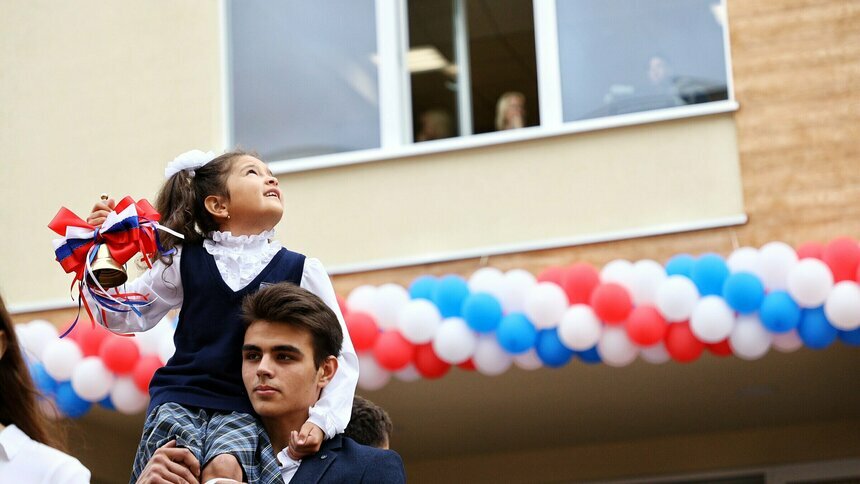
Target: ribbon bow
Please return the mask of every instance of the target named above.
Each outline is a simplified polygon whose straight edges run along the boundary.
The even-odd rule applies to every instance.
[[[88,278],[84,275],[91,272],[90,264],[102,243],[107,246],[112,258],[120,265],[124,265],[138,253],[142,254],[146,264],[151,268],[151,259],[159,252],[168,256],[175,250],[165,251],[159,241],[158,230],[162,230],[180,238],[185,238],[180,234],[159,224],[160,216],[148,201],[143,199],[136,202],[128,196],[121,200],[100,227],[90,225],[63,206],[47,226],[62,237],[53,240],[56,259],[67,273],[76,273],[72,285],[79,283],[79,311],[81,300],[92,320],[92,314],[83,295],[85,286],[100,308],[118,312],[132,311],[140,315],[136,306],[149,304],[147,296],[139,294],[121,294],[118,290],[112,295],[108,294],[93,276]],[[64,335],[71,331],[78,319],[77,317]],[[97,288],[90,287],[92,282]]]

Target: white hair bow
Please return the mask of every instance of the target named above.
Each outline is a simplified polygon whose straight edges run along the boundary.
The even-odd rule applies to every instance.
[[[194,170],[198,169],[211,161],[218,156],[212,151],[205,152],[195,149],[181,154],[168,164],[165,170],[165,176],[168,180],[175,174],[183,170],[190,170],[190,175],[194,177]]]

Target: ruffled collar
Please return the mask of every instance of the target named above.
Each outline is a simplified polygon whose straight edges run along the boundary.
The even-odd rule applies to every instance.
[[[255,235],[247,235],[235,236],[229,231],[224,232],[218,231],[214,231],[210,233],[208,238],[214,243],[228,247],[242,247],[246,248],[252,246],[258,246],[268,244],[270,240],[274,238],[274,228]]]

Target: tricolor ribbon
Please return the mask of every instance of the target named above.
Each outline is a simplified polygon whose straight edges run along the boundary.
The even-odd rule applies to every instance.
[[[47,226],[62,237],[53,240],[56,259],[67,273],[76,273],[72,285],[79,284],[79,309],[82,301],[93,323],[94,319],[83,294],[84,286],[102,311],[123,312],[132,311],[140,315],[138,307],[151,304],[146,295],[134,293],[120,293],[118,289],[111,295],[103,288],[92,274],[91,263],[102,243],[107,246],[111,256],[118,264],[124,265],[138,253],[142,254],[144,262],[151,268],[151,259],[159,252],[168,256],[175,250],[166,251],[160,244],[157,230],[163,230],[179,238],[185,238],[181,234],[159,224],[160,216],[148,201],[143,199],[136,202],[128,195],[119,202],[100,227],[90,225],[63,206]],[[63,335],[69,334],[77,322],[77,318]]]

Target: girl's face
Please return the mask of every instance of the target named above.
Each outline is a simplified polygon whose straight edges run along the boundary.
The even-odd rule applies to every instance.
[[[227,179],[227,189],[230,198],[227,205],[230,218],[224,225],[224,229],[229,230],[235,235],[244,234],[255,234],[273,228],[280,220],[283,214],[283,204],[277,178],[273,176],[265,163],[255,157],[244,155],[233,160],[231,169]]]

